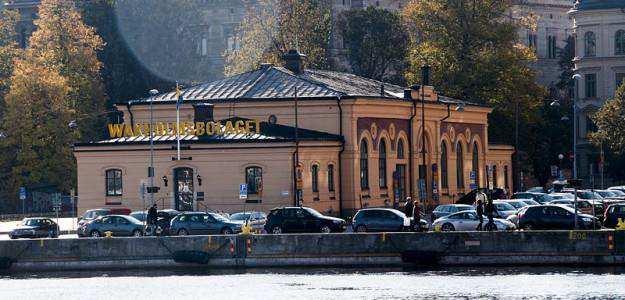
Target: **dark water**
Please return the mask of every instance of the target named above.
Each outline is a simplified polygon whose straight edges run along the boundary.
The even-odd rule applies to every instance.
[[[534,299],[625,299],[625,268],[549,268],[545,267],[503,268],[463,268],[416,270],[394,269],[280,269],[262,270],[258,269],[206,271],[132,271],[76,272],[0,275],[0,299],[231,299]]]

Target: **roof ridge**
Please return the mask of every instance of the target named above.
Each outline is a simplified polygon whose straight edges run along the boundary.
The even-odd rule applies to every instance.
[[[327,89],[335,93],[342,95],[347,95],[347,94],[341,91],[339,91],[333,88],[322,82],[316,81],[314,79],[300,76],[297,75],[292,72],[284,67],[273,67],[277,70],[288,75],[298,79],[299,80],[315,85],[319,87]],[[306,75],[306,71],[310,71],[312,69],[304,69],[304,71],[301,75]]]

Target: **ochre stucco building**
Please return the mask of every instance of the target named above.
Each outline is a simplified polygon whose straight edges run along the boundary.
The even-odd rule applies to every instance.
[[[79,212],[98,207],[127,207],[138,210],[151,203],[148,194],[141,198],[140,186],[149,185],[148,168],[150,157],[149,136],[150,106],[157,131],[154,141],[155,185],[161,188],[153,197],[160,207],[194,210],[236,211],[249,210],[267,211],[277,206],[297,205],[296,191],[301,190],[301,204],[315,208],[323,213],[347,215],[363,207],[390,207],[406,197],[421,198],[419,178],[425,177],[425,200],[430,205],[453,202],[473,187],[487,186],[487,166],[492,166],[493,186],[512,189],[512,146],[489,144],[487,116],[490,108],[439,95],[432,86],[405,88],[345,73],[303,69],[300,54],[293,54],[287,61],[287,68],[265,65],[256,70],[220,80],[182,89],[181,121],[199,122],[217,132],[218,121],[223,132],[229,122],[241,128],[210,135],[198,131],[197,123],[181,126],[181,160],[176,160],[176,136],[173,131],[163,134],[162,127],[175,123],[177,93],[172,92],[116,105],[123,114],[123,124],[136,131],[125,137],[113,137],[109,140],[76,144],[74,151],[77,160]],[[248,199],[239,199],[240,184],[248,184]],[[425,133],[425,168],[422,163],[422,133]],[[425,130],[421,125],[422,103],[425,117]]]

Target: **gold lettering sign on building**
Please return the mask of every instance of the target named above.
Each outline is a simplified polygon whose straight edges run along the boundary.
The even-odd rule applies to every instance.
[[[257,120],[236,120],[238,121],[214,122],[187,122],[189,121],[180,122],[180,128],[176,123],[166,122],[160,122],[154,123],[152,132],[157,136],[162,135],[176,135],[176,133],[183,135],[192,135],[201,136],[206,135],[210,136],[215,135],[243,134],[260,133],[260,122]],[[111,138],[131,137],[140,136],[149,136],[151,131],[149,123],[138,123],[132,126],[125,124],[108,124],[108,131]]]

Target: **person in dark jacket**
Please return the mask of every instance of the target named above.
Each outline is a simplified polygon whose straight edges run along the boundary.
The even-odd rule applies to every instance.
[[[493,231],[494,228],[492,227],[496,226],[494,223],[493,216],[495,209],[492,198],[487,200],[486,208],[486,212],[488,220],[488,222],[486,226],[486,229],[489,231]]]
[[[147,224],[150,225],[155,225],[157,221],[157,204],[153,204],[153,205],[148,211],[147,218]]]
[[[404,212],[407,217],[412,217],[413,212],[414,208],[414,203],[410,197],[406,197],[406,202],[404,206]]]
[[[478,193],[478,198],[476,202],[476,211],[479,221],[479,223],[476,229],[478,231],[482,231],[483,229],[483,223],[484,217],[483,219],[484,209],[482,199],[481,200]]]
[[[421,216],[421,210],[420,205],[419,203],[415,203],[413,206],[413,214],[414,230],[420,232],[421,230],[420,222]]]

